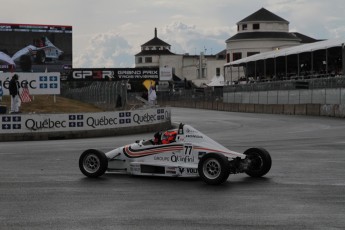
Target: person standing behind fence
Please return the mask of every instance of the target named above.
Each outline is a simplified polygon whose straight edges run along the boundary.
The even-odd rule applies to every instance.
[[[2,101],[3,91],[1,84],[0,87],[0,103]]]
[[[154,86],[150,86],[148,93],[148,101],[150,105],[155,105],[156,103],[157,95],[155,89],[155,87]]]
[[[16,74],[15,73],[12,77],[12,78],[9,83],[9,90],[11,97],[11,108],[10,113],[19,113],[20,102],[19,91],[20,86],[19,85],[19,80],[18,82],[19,76]]]

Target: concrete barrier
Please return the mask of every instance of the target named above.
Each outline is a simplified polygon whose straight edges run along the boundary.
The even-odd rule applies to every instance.
[[[255,113],[255,105],[253,104],[247,104],[246,107],[246,111],[244,112],[251,113]]]
[[[335,115],[335,117],[341,118],[345,118],[345,105],[335,105],[334,109]]]
[[[210,102],[198,101],[194,103],[188,105],[189,108],[193,108],[223,111],[232,112],[257,113],[277,114],[292,115],[299,115],[320,116],[324,116],[344,118],[345,116],[345,105],[309,104],[257,104],[253,103],[249,104],[237,103],[216,102]],[[185,103],[176,101],[174,105],[176,107],[185,107]]]
[[[264,113],[264,105],[262,104],[255,104],[254,109],[255,107],[255,113]]]
[[[295,113],[295,106],[293,105],[288,104],[284,104],[283,107],[283,114],[288,115],[294,115]]]
[[[334,117],[335,115],[335,110],[334,105],[326,104],[324,105],[322,105],[320,109],[320,115],[323,116],[327,116]]]
[[[272,105],[268,104],[269,105],[264,104],[264,113],[271,114],[273,113],[273,110]]]
[[[320,105],[318,104],[307,104],[306,107],[307,105],[306,110],[306,114],[312,116],[320,116]]]
[[[284,109],[284,105],[280,105],[276,104],[278,105],[272,105],[272,113],[275,114],[283,114]]]
[[[100,130],[78,131],[55,132],[39,133],[27,133],[17,134],[13,133],[4,135],[0,134],[0,142],[9,141],[23,141],[46,140],[56,140],[69,139],[88,138],[101,137],[116,136],[133,134],[142,133],[155,132],[158,130],[166,130],[171,128],[171,121],[167,121],[159,124],[154,124],[141,126],[128,128],[117,128]]]
[[[295,115],[307,115],[307,111],[306,107],[308,107],[304,104],[297,104],[299,105],[295,105]]]
[[[171,128],[171,109],[166,107],[155,107],[146,109],[125,111],[119,111],[95,113],[81,113],[59,114],[9,114],[1,115],[0,124],[0,141],[16,141],[39,140],[62,139],[97,137],[122,135],[157,131]]]

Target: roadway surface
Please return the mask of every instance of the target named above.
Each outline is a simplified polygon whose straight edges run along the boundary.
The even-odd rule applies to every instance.
[[[0,229],[172,229],[345,229],[345,120],[332,118],[220,112],[215,111],[172,108],[173,121],[190,124],[232,150],[241,152],[251,146],[261,146],[270,151],[273,162],[272,169],[264,178],[254,179],[243,174],[231,175],[226,183],[220,186],[210,186],[199,180],[142,177],[108,174],[98,179],[88,179],[81,174],[78,167],[78,158],[82,151],[89,148],[98,148],[104,151],[132,142],[142,137],[147,138],[152,134],[70,140],[19,142],[0,142]]]

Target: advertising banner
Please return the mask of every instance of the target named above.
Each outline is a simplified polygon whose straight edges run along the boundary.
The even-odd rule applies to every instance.
[[[97,68],[93,69],[74,68],[70,73],[66,80],[81,80],[86,81],[84,80],[95,81],[110,80],[119,81],[121,80],[140,81],[149,79],[154,80],[159,80],[159,68],[109,68],[101,69]]]
[[[21,88],[27,86],[29,91],[29,95],[60,95],[60,73],[56,73],[52,72],[48,73],[47,72],[41,73],[25,73],[21,72],[19,73],[0,73],[0,84],[2,87],[4,95],[9,95],[9,83],[13,75],[16,74],[20,77],[18,80]]]
[[[172,68],[170,67],[161,67],[160,70],[160,80],[163,81],[171,81],[173,79]]]
[[[31,133],[70,131],[83,131],[108,129],[128,127],[134,127],[143,125],[156,124],[171,120],[171,113],[169,108],[153,108],[151,109],[132,111],[121,111],[97,113],[81,113],[59,114],[23,114],[5,115],[1,116],[0,127],[0,134],[12,133]]]

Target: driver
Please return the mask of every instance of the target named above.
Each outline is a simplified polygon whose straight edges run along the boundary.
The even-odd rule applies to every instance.
[[[160,145],[161,143],[161,134],[162,136],[161,132],[157,132],[154,134],[154,138],[153,143],[155,145]]]
[[[162,136],[162,141],[161,139],[162,144],[168,144],[176,141],[177,131],[175,130],[171,131],[166,131]]]

